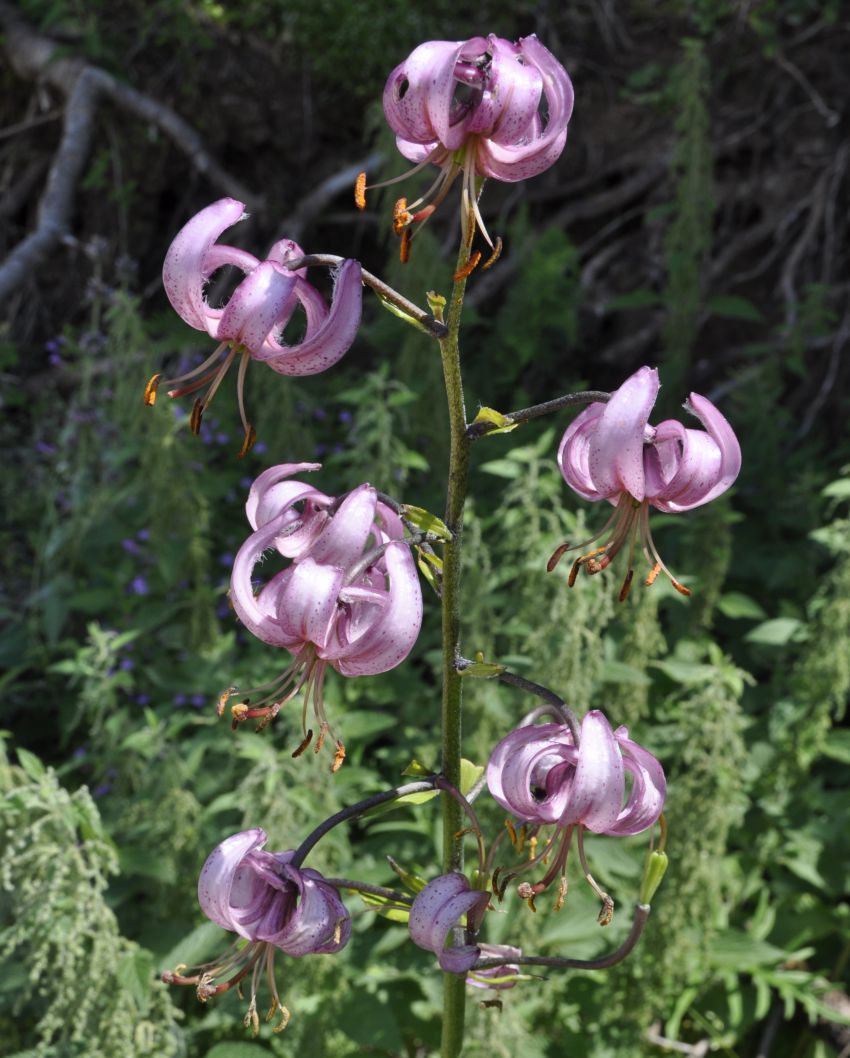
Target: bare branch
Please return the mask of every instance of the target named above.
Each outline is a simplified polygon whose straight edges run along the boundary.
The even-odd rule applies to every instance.
[[[57,44],[30,28],[6,0],[0,0],[0,28],[4,33],[4,47],[12,67],[22,78],[47,82],[67,97],[62,137],[53,160],[40,206],[36,230],[18,244],[0,268],[0,299],[8,296],[69,231],[74,196],[89,153],[98,103],[105,98],[123,110],[159,128],[210,182],[224,192],[257,209],[263,201],[220,166],[207,150],[198,132],[169,107],[118,81],[108,72],[77,57],[61,57]]]

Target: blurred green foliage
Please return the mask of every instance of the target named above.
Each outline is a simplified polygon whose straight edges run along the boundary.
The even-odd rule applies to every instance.
[[[7,962],[0,988],[0,1051],[4,1056],[250,1058],[279,1054],[424,1056],[439,1039],[440,990],[432,960],[406,942],[405,929],[348,900],[355,914],[354,940],[341,956],[282,961],[283,996],[294,1015],[286,1034],[246,1041],[237,996],[204,1005],[155,983],[155,971],[215,956],[228,939],[201,919],[194,895],[198,871],[211,847],[234,830],[262,824],[273,848],[291,848],[326,814],[397,779],[411,757],[435,767],[439,752],[439,608],[429,594],[421,641],[406,664],[380,678],[328,679],[327,707],[350,752],[341,773],[330,776],[324,758],[290,756],[300,737],[296,702],[260,737],[216,719],[215,700],[224,687],[272,679],[287,660],[244,634],[226,600],[231,561],[249,529],[241,510],[252,477],[274,462],[322,461],[316,484],[333,494],[365,480],[407,502],[441,512],[446,445],[438,358],[429,340],[375,308],[345,365],[315,380],[287,381],[253,366],[247,395],[261,440],[241,463],[238,415],[225,385],[196,440],[182,405],[141,406],[145,378],[205,356],[204,340],[155,307],[127,276],[100,276],[33,370],[28,349],[3,336],[4,450],[0,658],[5,749],[0,760],[0,950]],[[772,1011],[783,1020],[772,1058],[826,1058],[811,1024],[842,1019],[824,995],[844,983],[849,955],[846,701],[850,692],[850,443],[831,443],[816,420],[804,431],[784,395],[812,371],[811,342],[830,334],[838,317],[829,283],[805,283],[786,320],[767,320],[748,297],[710,288],[703,271],[715,221],[708,103],[714,76],[706,54],[717,28],[744,19],[767,51],[812,16],[834,20],[837,5],[664,3],[662,15],[687,21],[672,72],[651,57],[622,84],[624,94],[673,121],[670,178],[657,204],[667,278],[634,275],[632,288],[608,303],[605,318],[661,306],[670,395],[680,400],[700,327],[730,320],[753,339],[709,375],[742,441],[745,468],[731,496],[698,512],[653,523],[665,559],[696,591],[686,602],[662,579],[619,604],[617,570],[566,588],[567,560],[549,575],[544,563],[559,544],[592,538],[606,515],[569,495],[553,461],[566,416],[477,443],[466,537],[464,645],[558,691],[580,711],[599,707],[662,758],[670,778],[670,863],[644,941],[627,964],[604,974],[552,974],[502,994],[503,1010],[470,1004],[468,1058],[628,1058],[659,1053],[646,1031],[743,1057],[755,1054]],[[379,89],[388,67],[422,37],[468,35],[470,22],[511,33],[500,5],[368,5],[313,3],[89,3],[25,0],[24,13],[114,71],[134,48],[180,49],[183,98],[197,98],[206,53],[225,33],[293,43],[310,55],[309,73],[329,97],[345,86],[347,114]],[[468,404],[510,409],[598,380],[578,243],[560,227],[541,228],[524,207],[509,218],[510,243],[537,240],[492,312],[471,311],[464,336]],[[614,925],[600,931],[593,897],[577,877],[564,910],[533,913],[511,893],[488,924],[488,940],[587,958],[622,940],[647,849],[643,840],[589,839],[593,871],[618,901]],[[440,838],[431,802],[332,832],[310,857],[317,869],[392,885],[386,854],[425,876],[433,872]],[[466,753],[478,763],[535,702],[492,680],[467,680]],[[402,285],[413,294],[448,280],[438,236],[424,228]],[[115,188],[104,154],[89,169],[89,189]],[[503,827],[503,814],[482,798],[477,807],[491,834]],[[575,17],[604,26],[604,5],[577,5]],[[118,207],[130,212],[144,189],[127,182]],[[530,20],[534,4],[520,4],[509,22]],[[630,363],[599,365],[621,379]]]

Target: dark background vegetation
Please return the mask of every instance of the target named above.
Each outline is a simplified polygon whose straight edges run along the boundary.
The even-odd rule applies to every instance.
[[[465,586],[466,644],[561,692],[579,711],[599,707],[662,757],[670,777],[670,869],[639,952],[616,971],[529,981],[503,996],[504,1010],[470,1008],[468,1055],[612,1058],[663,1054],[672,1038],[683,1053],[765,1058],[819,1058],[848,1053],[848,692],[850,688],[850,441],[847,436],[849,11],[837,1],[501,3],[153,0],[27,0],[0,4],[0,240],[2,416],[2,711],[0,899],[0,1054],[51,1056],[426,1055],[439,1037],[439,974],[398,925],[358,913],[353,941],[342,957],[281,961],[283,997],[295,1014],[285,1034],[247,1042],[236,996],[204,1007],[155,983],[155,971],[221,951],[222,931],[201,923],[193,892],[200,863],[226,833],[262,824],[274,849],[291,847],[330,810],[396,780],[410,757],[435,765],[438,740],[438,614],[430,597],[420,644],[404,666],[378,679],[329,680],[328,702],[350,754],[335,778],[321,758],[290,759],[298,737],[297,708],[261,737],[216,721],[213,705],[222,687],[270,678],[286,663],[238,629],[225,599],[231,559],[248,530],[241,511],[250,479],[277,461],[324,460],[318,487],[335,493],[366,479],[409,502],[440,511],[446,450],[438,360],[432,344],[368,302],[359,341],[334,372],[298,382],[253,367],[248,392],[260,442],[244,461],[231,381],[218,396],[199,440],[188,435],[186,407],[141,407],[145,379],[211,351],[169,309],[158,278],[164,253],[180,225],[211,200],[243,190],[252,214],[231,239],[259,254],[284,234],[313,251],[356,256],[421,304],[426,289],[448,292],[459,221],[448,203],[415,240],[412,263],[401,269],[387,219],[392,195],[371,194],[365,215],[351,208],[352,173],[367,159],[372,180],[404,171],[381,119],[379,98],[386,74],[422,39],[537,33],[572,74],[577,100],[566,151],[552,171],[526,184],[486,187],[482,209],[507,248],[500,263],[471,281],[463,340],[468,402],[507,411],[583,386],[612,389],[644,362],[662,369],[661,414],[673,414],[692,388],[716,401],[740,434],[745,466],[732,493],[704,509],[654,523],[664,558],[695,590],[687,602],[661,581],[617,605],[617,572],[567,586],[543,567],[558,542],[591,536],[604,516],[567,492],[553,461],[567,415],[477,445]],[[488,936],[536,950],[589,957],[618,942],[638,886],[644,843],[590,840],[592,864],[621,910],[606,932],[578,878],[561,913],[508,900]],[[437,864],[437,816],[430,804],[331,835],[315,853],[315,866],[387,885],[386,853],[428,876]],[[471,680],[466,753],[479,763],[530,704],[513,690]],[[34,250],[20,248],[56,204],[43,190],[72,170],[57,154],[75,112],[86,120],[61,220]],[[80,77],[96,86],[81,110]],[[481,808],[495,834],[502,814]]]

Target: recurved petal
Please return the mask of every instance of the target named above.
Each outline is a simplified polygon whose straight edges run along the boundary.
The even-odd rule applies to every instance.
[[[625,786],[622,756],[609,722],[599,710],[591,710],[585,716],[582,723],[577,765],[571,787],[569,802],[561,819],[561,825],[580,823],[596,833],[605,833],[615,824],[623,805]]]
[[[272,519],[282,513],[283,509],[309,493],[311,498],[331,502],[331,498],[304,483],[286,481],[294,475],[321,469],[321,463],[286,463],[268,468],[259,475],[251,485],[246,503],[246,515],[253,529],[259,529]]]
[[[355,339],[361,318],[362,299],[361,267],[358,261],[346,260],[342,265],[337,276],[332,304],[326,318],[310,335],[308,310],[308,333],[298,346],[286,347],[272,333],[266,340],[261,350],[253,355],[279,373],[292,376],[305,376],[320,373],[337,363],[348,350]]]
[[[594,430],[589,438],[587,458],[590,478],[599,494],[606,498],[612,498],[624,491],[640,502],[645,498],[644,450],[645,429],[660,386],[657,369],[642,367],[619,387],[605,406]]]
[[[478,150],[478,166],[482,174],[506,182],[513,182],[533,177],[549,168],[562,153],[567,137],[567,126],[572,112],[574,95],[571,81],[563,67],[552,54],[533,36],[519,40],[519,48],[523,59],[536,69],[542,77],[544,94],[549,116],[544,130],[528,137],[527,142],[504,143],[501,136],[480,142]]]
[[[518,959],[522,956],[522,949],[508,945],[483,943],[478,946],[480,959],[501,958],[505,960],[504,965],[478,970],[472,970],[466,980],[466,984],[473,987],[485,989],[504,990],[514,987],[517,982],[514,978],[519,974],[519,965],[511,961]]]
[[[614,732],[614,736],[622,751],[624,767],[633,775],[633,784],[626,804],[621,810],[615,823],[605,832],[611,835],[623,836],[641,833],[655,823],[663,810],[666,797],[666,779],[660,762],[646,749],[629,739],[627,728],[621,727]]]
[[[198,885],[198,898],[202,910],[209,919],[226,929],[250,938],[234,917],[231,901],[231,895],[242,864],[249,852],[262,847],[267,839],[265,832],[259,827],[232,835],[219,844],[208,857],[200,873]],[[236,901],[242,909],[253,899],[261,898],[263,885],[255,885],[251,877],[245,877],[240,883]]]
[[[295,956],[311,954],[336,952],[346,944],[350,936],[350,917],[336,890],[326,882],[318,872],[308,869],[301,869],[285,866],[282,873],[298,890],[297,907],[293,901],[293,911],[277,932],[265,935],[261,938],[273,944],[288,954]]]
[[[475,916],[483,912],[488,902],[488,894],[477,890],[471,890],[467,877],[457,871],[434,879],[418,894],[410,910],[409,929],[411,938],[419,947],[437,954],[440,965],[447,972],[464,973],[473,966],[479,955],[478,945],[464,945],[445,949],[445,943],[451,930],[458,925],[463,914]]]
[[[487,90],[475,113],[466,123],[467,131],[482,133],[495,143],[507,145],[525,144],[534,128],[543,86],[543,79],[536,67],[524,61],[520,47],[504,39],[491,35],[488,40],[488,49],[492,56],[490,76]],[[487,115],[487,104],[492,98],[493,114]]]
[[[384,111],[389,125],[397,135],[406,140],[423,144],[442,139],[438,129],[448,130],[451,102],[455,87],[454,68],[465,42],[432,41],[420,45],[400,64],[391,73],[386,83],[383,96]]]
[[[203,286],[210,273],[205,266],[205,261],[214,243],[223,232],[245,216],[243,203],[230,198],[224,198],[201,210],[180,230],[167,251],[163,267],[163,286],[174,309],[186,323],[199,330],[208,330],[210,316],[203,295]]]
[[[356,619],[348,626],[354,630],[344,643],[336,636],[336,642],[329,642],[327,652],[321,655],[328,658],[340,673],[347,676],[376,674],[390,670],[402,662],[409,654],[418,637],[422,621],[422,594],[415,565],[408,545],[402,541],[393,541],[387,547],[384,557],[389,584],[387,601],[383,607],[370,607],[377,615],[359,632]]]
[[[366,543],[373,531],[377,500],[376,490],[368,484],[362,484],[350,492],[336,512],[325,525],[310,550],[310,557],[317,562],[338,566],[348,570],[362,556]]]
[[[685,407],[694,413],[704,426],[714,447],[709,446],[706,442],[699,441],[699,459],[701,464],[699,478],[687,492],[668,501],[667,509],[676,512],[694,508],[712,500],[727,490],[735,481],[740,471],[742,459],[740,445],[733,429],[727,420],[712,402],[698,394],[692,392]],[[687,430],[689,436],[701,436],[699,431]],[[675,479],[670,486],[671,493],[676,489]]]
[[[569,486],[582,498],[593,501],[605,498],[596,488],[590,473],[590,441],[606,406],[601,403],[593,403],[583,410],[568,427],[563,436],[559,447],[557,459],[562,475]]]
[[[278,535],[287,525],[286,513],[248,537],[237,553],[231,576],[230,599],[237,617],[251,633],[265,643],[290,649],[302,644],[280,620],[279,603],[284,594],[294,567],[281,571],[256,596],[252,579],[253,571],[266,549],[273,546]]]
[[[284,313],[297,279],[288,273],[280,266],[270,261],[264,261],[238,285],[223,312],[214,336],[220,340],[229,340],[249,350],[252,354],[261,349],[267,337]]]
[[[337,604],[345,573],[337,567],[317,564],[308,556],[293,566],[281,602],[279,617],[285,630],[300,640],[313,643],[318,649],[320,656],[327,643],[337,611]]]
[[[569,729],[560,724],[541,724],[517,728],[500,741],[492,752],[486,771],[487,784],[493,798],[520,821],[546,824],[559,821],[568,803],[570,783],[567,777],[556,787],[550,787],[546,780],[552,769],[576,763],[576,752]]]

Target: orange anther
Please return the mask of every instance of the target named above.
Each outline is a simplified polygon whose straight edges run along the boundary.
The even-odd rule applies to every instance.
[[[569,549],[569,543],[565,542],[556,549],[548,561],[546,566],[547,572],[552,572],[556,567],[563,556]]]
[[[152,406],[156,403],[157,389],[160,380],[162,376],[160,372],[152,376],[145,388],[143,397],[143,401],[146,406]]]
[[[662,568],[660,563],[655,563],[655,564],[646,578],[644,582],[645,586],[652,586],[660,573]]]
[[[688,597],[692,595],[691,590],[682,584],[674,578],[670,578],[674,588],[682,595]]]
[[[365,209],[366,205],[366,199],[365,195],[366,187],[366,171],[358,173],[355,183],[354,194],[354,199],[356,207],[361,210]]]
[[[217,705],[217,714],[219,717],[223,715],[224,710],[229,699],[236,691],[236,687],[229,687],[223,691],[219,697]]]
[[[345,746],[340,742],[338,742],[334,756],[334,760],[330,772],[335,773],[339,770],[343,763],[346,755]]]
[[[199,435],[203,414],[205,406],[203,400],[199,398],[195,402],[189,420],[189,425],[191,433],[195,435]]]
[[[485,263],[482,266],[482,270],[486,270],[493,266],[501,255],[502,249],[502,238],[497,236],[495,245],[492,253]]]
[[[308,747],[312,739],[313,735],[312,729],[308,729],[306,736],[292,754],[292,758],[296,758],[303,754]]]
[[[409,260],[410,256],[411,230],[407,227],[402,230],[399,254],[401,263],[406,264]]]
[[[470,257],[468,263],[453,274],[453,281],[457,282],[468,277],[477,266],[481,259],[482,253],[476,250]]]
[[[249,423],[247,427],[242,446],[238,455],[238,458],[242,458],[250,451],[254,444],[256,439],[256,431],[252,424]]]
[[[393,226],[394,234],[400,236],[405,228],[412,222],[414,218],[406,209],[407,203],[407,199],[403,197],[397,200],[393,209]]]

